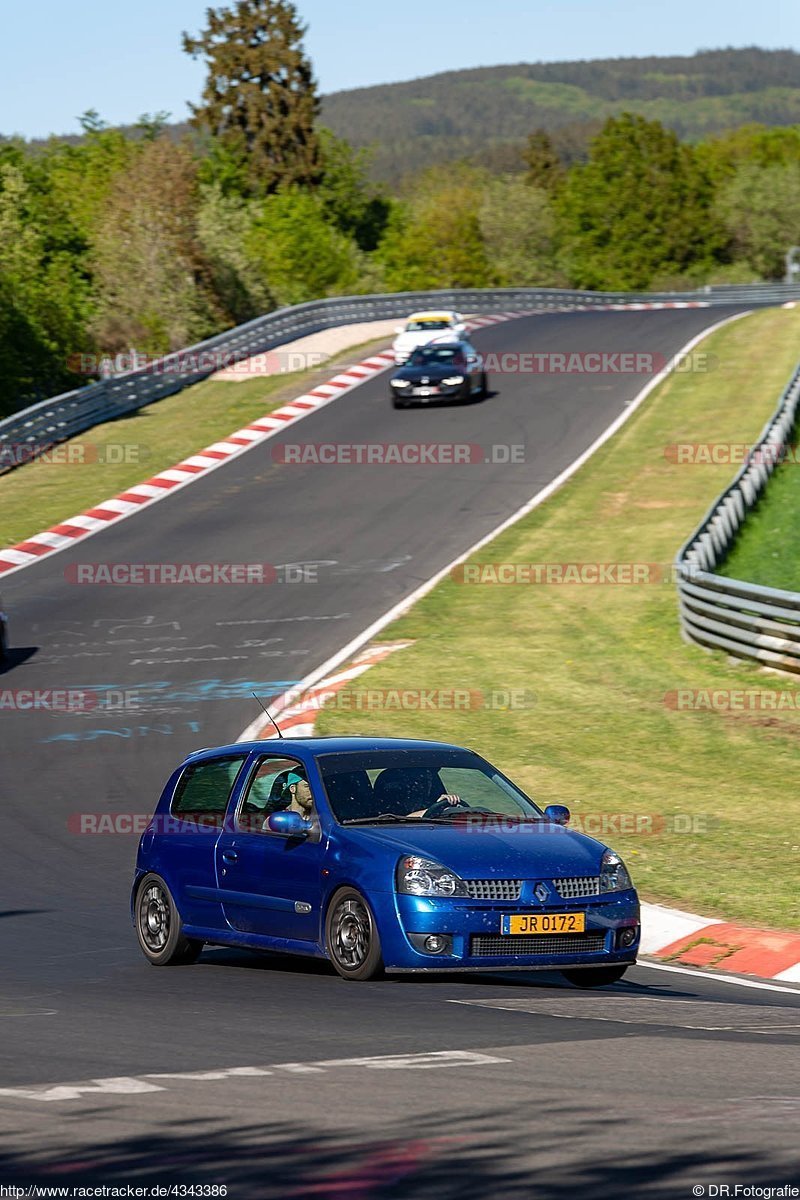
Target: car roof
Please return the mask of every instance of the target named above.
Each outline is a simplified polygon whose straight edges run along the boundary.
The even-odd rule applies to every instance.
[[[407,318],[407,321],[418,320],[426,318],[431,319],[444,319],[449,320],[455,315],[454,312],[445,310],[425,310],[410,314]]]
[[[452,743],[412,738],[361,736],[314,736],[303,738],[276,738],[239,742],[196,750],[187,756],[186,761],[195,762],[220,755],[248,753],[255,751],[288,755],[297,754],[301,756],[389,749],[465,749]]]

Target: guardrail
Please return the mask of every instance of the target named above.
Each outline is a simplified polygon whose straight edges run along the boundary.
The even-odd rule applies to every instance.
[[[800,368],[799,364],[775,410],[733,482],[719,497],[677,555],[675,562],[682,632],[687,639],[708,648],[723,650],[734,656],[751,659],[771,668],[800,673],[800,594],[728,578],[714,573],[728,552],[749,511],[755,506],[774,470],[789,447],[800,405]]]
[[[100,423],[115,419],[175,393],[211,375],[225,361],[232,364],[290,341],[328,328],[356,322],[404,317],[415,308],[437,306],[476,313],[500,311],[559,310],[635,303],[774,304],[789,300],[800,300],[800,285],[756,285],[710,288],[684,293],[606,293],[551,289],[454,289],[431,292],[412,292],[324,299],[274,311],[139,369],[39,402],[0,421],[0,473],[13,468],[25,455],[25,446],[38,452]]]

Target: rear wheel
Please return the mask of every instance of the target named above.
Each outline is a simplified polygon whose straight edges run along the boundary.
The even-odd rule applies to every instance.
[[[135,921],[138,940],[144,954],[153,965],[179,965],[194,962],[202,950],[204,942],[184,937],[183,924],[168,887],[162,878],[155,874],[147,874],[138,887],[135,906]]]
[[[361,981],[373,978],[381,973],[383,968],[379,935],[371,909],[359,892],[350,887],[337,892],[330,905],[326,919],[326,944],[329,956],[336,970],[343,979]]]
[[[572,984],[581,988],[592,988],[606,986],[616,983],[623,977],[628,969],[628,965],[613,966],[561,971],[562,975]]]

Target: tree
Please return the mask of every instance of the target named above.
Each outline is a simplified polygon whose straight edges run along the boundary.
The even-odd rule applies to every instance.
[[[800,161],[763,167],[755,163],[749,163],[739,168],[727,184],[721,189],[717,203],[717,209],[733,241],[735,255],[743,258],[763,278],[782,280],[785,268],[784,255],[790,247],[800,244]]]
[[[382,190],[369,181],[367,173],[371,153],[364,149],[357,151],[344,139],[338,137],[330,130],[323,127],[320,131],[321,178],[316,191],[326,215],[342,233],[355,239],[360,249],[370,251],[375,249],[386,229],[392,203]]]
[[[563,285],[563,279],[557,272],[554,259],[555,220],[549,196],[543,188],[531,186],[517,175],[488,179],[479,213],[479,222],[487,258],[492,267],[497,285],[523,287]]]
[[[266,198],[246,242],[246,251],[280,306],[291,305],[326,296],[351,292],[358,288],[362,260],[355,243],[326,220],[321,202],[313,194],[299,188],[292,188]]]
[[[44,396],[71,382],[68,356],[86,350],[86,323],[89,305],[88,282],[83,274],[80,258],[74,253],[75,237],[62,210],[47,190],[47,179],[38,166],[0,155],[0,282],[2,317],[0,324],[1,390],[6,411]]]
[[[413,181],[413,191],[409,200],[395,209],[390,218],[386,233],[376,253],[384,268],[387,287],[391,290],[424,290],[457,287],[487,287],[494,283],[494,275],[487,257],[481,226],[480,216],[485,178],[482,172],[455,165],[443,173],[437,169],[427,171]]]
[[[92,263],[99,306],[93,325],[103,351],[113,352],[133,347],[153,354],[181,348],[217,329],[223,318],[210,287],[210,270],[197,234],[198,187],[196,165],[188,149],[163,138],[144,143],[128,167],[113,179],[93,240]]]
[[[301,44],[306,28],[300,23],[295,5],[287,0],[237,0],[232,8],[207,9],[207,27],[197,39],[183,34],[183,49],[194,57],[205,57],[209,68],[201,105],[193,107],[193,123],[220,139],[234,157],[247,155],[247,186],[252,195],[265,196],[289,185],[313,185],[319,180],[319,140],[314,126],[320,105],[311,66]]]
[[[247,250],[261,211],[260,203],[233,193],[227,195],[220,184],[201,188],[201,201],[197,216],[198,237],[209,264],[214,291],[232,325],[242,323],[275,307],[275,302],[260,264]]]
[[[677,276],[712,265],[725,247],[725,234],[712,211],[713,187],[691,147],[681,144],[674,133],[665,130],[661,123],[627,113],[609,120],[593,143],[588,164],[572,168],[556,199],[563,267],[574,286],[612,290],[645,289],[656,275]]]
[[[564,177],[564,169],[551,137],[544,129],[538,129],[529,135],[523,157],[527,167],[526,179],[529,184],[550,191],[554,190]]]

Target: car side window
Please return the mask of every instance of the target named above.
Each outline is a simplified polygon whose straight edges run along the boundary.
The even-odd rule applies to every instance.
[[[237,817],[237,828],[245,832],[272,834],[268,825],[269,814],[288,810],[298,811],[301,807],[297,797],[298,786],[307,781],[307,770],[299,760],[282,755],[269,755],[261,758],[256,762],[239,806]],[[305,819],[313,819],[313,804],[307,815],[301,811]]]
[[[200,823],[221,826],[234,785],[247,758],[246,753],[203,761],[187,767],[179,779],[171,804],[170,814],[195,819]]]

